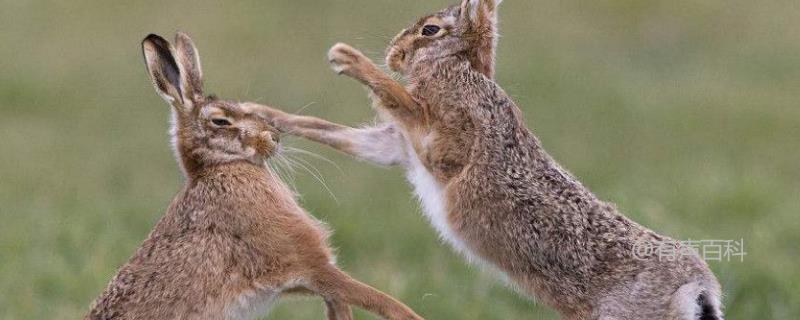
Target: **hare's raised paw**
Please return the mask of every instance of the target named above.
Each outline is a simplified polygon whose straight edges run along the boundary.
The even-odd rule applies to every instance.
[[[290,115],[278,109],[265,105],[254,103],[247,102],[242,104],[242,108],[250,113],[256,114],[261,118],[266,121],[272,126],[279,130],[283,131],[283,127],[285,126],[286,120]]]
[[[328,51],[328,58],[332,68],[337,74],[344,74],[356,77],[360,73],[364,66],[370,63],[369,59],[362,53],[356,49],[344,43],[337,43]]]

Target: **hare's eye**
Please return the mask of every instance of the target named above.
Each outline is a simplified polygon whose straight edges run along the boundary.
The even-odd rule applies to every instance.
[[[212,123],[217,126],[224,127],[232,125],[232,124],[229,120],[222,118],[216,118],[211,120]]]
[[[438,34],[441,29],[441,27],[434,25],[425,25],[422,30],[422,34],[423,36],[427,36],[429,37]]]

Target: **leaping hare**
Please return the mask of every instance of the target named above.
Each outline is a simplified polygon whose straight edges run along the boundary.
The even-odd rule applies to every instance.
[[[335,71],[354,78],[369,87],[377,109],[385,121],[376,127],[352,128],[311,117],[296,116],[266,107],[262,109],[281,130],[326,144],[358,158],[379,164],[403,166],[428,218],[444,239],[469,258],[498,269],[527,294],[556,309],[566,319],[722,319],[719,284],[705,262],[694,252],[685,252],[675,261],[660,260],[655,254],[636,255],[635,246],[644,243],[664,243],[670,240],[622,216],[615,207],[600,200],[552,159],[524,123],[520,109],[493,80],[498,0],[466,0],[422,19],[399,34],[388,49],[386,61],[392,70],[401,73],[409,83],[405,87],[385,74],[360,52],[344,44],[338,44],[331,49],[329,57]]]
[[[160,36],[150,35],[142,43],[147,68],[156,90],[172,107],[173,127],[171,132],[175,152],[187,181],[151,234],[112,280],[105,291],[95,302],[85,319],[249,319],[262,315],[280,295],[293,293],[321,295],[326,304],[329,319],[345,320],[353,319],[349,305],[359,306],[389,319],[422,319],[402,303],[350,277],[335,266],[324,226],[305,212],[296,202],[293,193],[264,163],[278,148],[278,132],[254,111],[256,106],[208,97],[203,94],[202,75],[198,53],[189,36],[178,33],[174,47]]]

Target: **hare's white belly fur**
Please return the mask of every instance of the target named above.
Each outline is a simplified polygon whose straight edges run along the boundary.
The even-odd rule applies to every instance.
[[[444,189],[441,185],[421,162],[417,154],[409,146],[408,158],[406,170],[407,178],[414,187],[415,193],[421,203],[423,211],[442,239],[449,243],[454,249],[462,254],[473,263],[486,264],[484,261],[474,254],[465,242],[453,229],[450,225],[448,218],[447,206]]]
[[[252,289],[240,293],[239,296],[228,304],[225,309],[225,319],[230,320],[253,320],[267,315],[271,308],[277,301],[281,294],[286,290],[294,288],[303,287],[305,282],[301,280],[294,280],[276,288],[257,285]]]
[[[226,315],[225,319],[232,320],[252,320],[266,315],[269,311],[272,305],[274,305],[280,295],[280,290],[276,289],[265,289],[261,290],[253,290],[241,293],[239,297],[233,301],[227,306],[225,311]]]

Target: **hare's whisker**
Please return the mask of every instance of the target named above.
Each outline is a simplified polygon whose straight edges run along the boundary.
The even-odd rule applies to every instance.
[[[297,164],[301,164],[306,166],[312,169],[319,177],[323,176],[321,172],[314,165],[308,161],[299,157],[291,157],[292,160]]]
[[[296,170],[293,166],[289,159],[283,154],[282,154],[277,158],[279,159],[281,164],[287,171],[288,172],[292,174],[296,174]]]
[[[252,86],[252,82],[251,82],[249,83],[248,83],[244,93],[245,98],[249,93]]]
[[[274,160],[272,161],[267,162],[274,171],[283,178],[286,175],[288,175],[290,168],[285,163],[285,162],[280,154],[276,154],[269,160]],[[290,178],[292,177],[287,177]]]
[[[296,114],[301,114],[302,111],[311,106],[316,104],[316,102],[313,102],[313,101],[309,103],[300,108],[293,113]]]
[[[310,156],[328,163],[332,165],[339,171],[343,174],[344,173],[340,166],[336,163],[328,158],[313,152],[298,148],[294,147],[286,147],[287,151],[287,152],[301,154]]]
[[[277,154],[275,157],[276,161],[275,165],[281,170],[275,170],[276,174],[280,177],[282,181],[285,181],[294,194],[298,194],[297,189],[295,176],[296,172],[290,163],[286,160],[285,156],[281,154]]]
[[[306,171],[316,180],[319,182],[337,204],[339,203],[338,199],[333,192],[329,187],[322,176],[322,174],[312,165],[304,160],[296,158],[289,158],[287,155],[287,160],[288,160]],[[309,166],[314,169],[313,170],[309,169]]]

